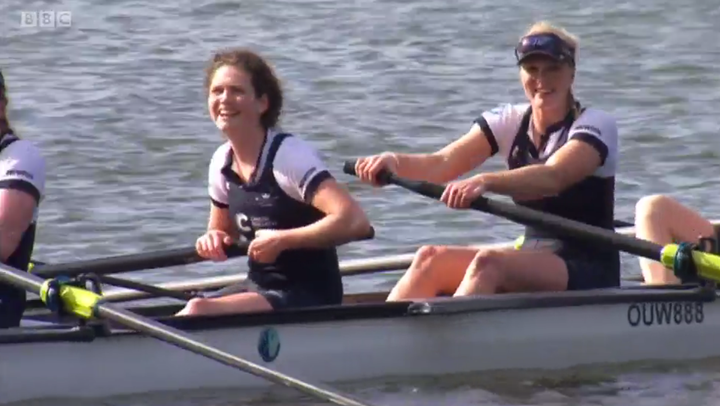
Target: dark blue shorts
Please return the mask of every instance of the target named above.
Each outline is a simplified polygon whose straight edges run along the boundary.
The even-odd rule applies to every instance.
[[[25,291],[9,286],[0,283],[0,328],[5,329],[5,328],[16,327],[20,325],[21,319],[25,309],[26,297]]]
[[[265,289],[250,281],[246,280],[242,282],[228,286],[218,291],[209,293],[204,295],[205,298],[212,298],[247,292],[252,292],[257,293],[264,297],[270,304],[274,310],[332,305],[339,305],[342,301],[342,297],[334,299],[329,299],[322,295],[301,287],[295,287],[288,289]]]
[[[617,287],[620,286],[620,275],[619,271],[614,271],[616,266],[610,261],[606,260],[599,260],[591,258],[584,258],[580,256],[566,256],[560,255],[566,265],[568,272],[568,283],[567,290],[582,290]]]
[[[557,240],[529,239],[523,242],[521,249],[545,248],[550,249],[565,262],[568,274],[568,281],[567,290],[584,290],[616,287],[620,286],[620,268],[619,255],[613,252],[590,254],[586,250],[572,248]]]

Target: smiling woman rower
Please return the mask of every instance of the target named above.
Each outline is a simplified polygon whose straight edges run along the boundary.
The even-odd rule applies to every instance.
[[[371,233],[371,227],[362,209],[342,186],[336,182],[314,149],[302,139],[277,129],[284,99],[280,85],[272,69],[262,57],[248,50],[238,49],[218,53],[213,57],[207,70],[206,85],[209,112],[212,119],[228,140],[215,151],[209,166],[209,192],[211,203],[208,231],[196,241],[197,252],[203,257],[219,261],[226,259],[222,244],[230,244],[239,238],[250,240],[248,282],[221,291],[215,297],[191,299],[179,314],[219,314],[338,304],[342,301],[343,289],[335,246],[366,237]]]
[[[641,198],[636,205],[635,225],[637,238],[651,241],[664,246],[669,244],[683,242],[697,243],[700,238],[713,238],[718,245],[718,237],[712,223],[693,210],[683,205],[669,196],[661,195],[651,195]],[[644,279],[646,284],[671,284],[680,283],[679,279],[675,276],[673,270],[665,267],[662,263],[644,258],[640,258],[640,264]]]
[[[440,183],[450,182],[440,200],[452,208],[467,208],[473,199],[487,192],[511,196],[517,204],[608,229],[613,229],[614,199],[614,180],[617,157],[617,127],[614,119],[606,112],[593,108],[584,108],[573,98],[572,87],[575,77],[577,40],[563,29],[541,22],[534,25],[520,41],[515,50],[522,84],[529,103],[504,105],[481,114],[466,134],[435,153],[423,154],[386,153],[357,160],[355,169],[360,178],[371,183],[383,167],[403,177]],[[527,226],[521,249],[481,249],[451,246],[424,246],[418,250],[410,267],[389,295],[389,301],[431,297],[441,294],[467,295],[505,292],[574,290],[618,286],[620,282],[619,253],[614,250],[559,238],[541,229]],[[462,180],[453,181],[482,163],[499,152],[508,164],[508,170],[484,173]]]
[[[45,182],[45,161],[36,146],[29,141],[19,139],[10,126],[7,116],[7,106],[8,100],[4,78],[0,71],[0,261],[4,264],[20,270],[27,270],[29,265],[34,246],[36,224],[39,204],[43,197]],[[26,298],[25,291],[0,283],[0,329],[19,326],[24,310]]]

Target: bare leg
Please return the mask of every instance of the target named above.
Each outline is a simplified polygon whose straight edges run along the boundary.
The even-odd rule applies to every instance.
[[[635,224],[637,238],[651,241],[663,245],[680,242],[696,242],[701,237],[714,237],[715,233],[713,225],[694,211],[684,206],[672,198],[661,195],[645,196],[637,202]],[[662,263],[644,258],[640,258],[640,264],[645,282],[649,284],[670,284],[679,282],[670,269],[665,268]]]
[[[449,294],[455,291],[460,283],[467,267],[477,252],[477,248],[463,247],[429,246],[423,246],[416,253],[411,265],[389,294],[387,301],[395,301],[431,298],[441,293]]]
[[[197,298],[191,299],[183,309],[176,314],[177,316],[192,315],[211,315],[234,314],[248,312],[265,311],[269,311],[273,310],[269,302],[260,294],[253,292],[245,292],[214,298]]]
[[[566,291],[568,281],[568,272],[564,261],[552,252],[540,250],[489,249],[478,251],[469,266],[462,282],[456,291],[454,296],[463,296],[479,294],[494,294],[500,291],[507,292]]]

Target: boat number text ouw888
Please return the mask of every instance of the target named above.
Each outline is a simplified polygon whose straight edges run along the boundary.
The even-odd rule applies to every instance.
[[[627,312],[627,319],[629,324],[634,327],[643,325],[647,326],[669,324],[701,324],[704,320],[704,310],[702,302],[644,302],[640,303],[634,303],[629,306]]]

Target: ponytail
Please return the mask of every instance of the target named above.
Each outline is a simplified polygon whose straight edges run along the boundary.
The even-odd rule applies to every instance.
[[[8,99],[5,92],[4,84],[0,84],[1,86],[0,91],[2,91],[2,94],[0,94],[0,101],[2,108],[2,114],[0,114],[0,131],[0,138],[6,134],[14,134],[14,132],[10,126],[10,124],[7,118],[7,109]]]
[[[0,119],[0,137],[4,136],[6,134],[13,134],[14,136],[14,132],[10,126],[10,125],[7,119]]]
[[[577,120],[579,117],[582,111],[581,104],[577,101],[576,100],[572,92],[573,91],[570,91],[568,97],[569,97],[569,101],[568,101],[570,105],[573,122]]]

